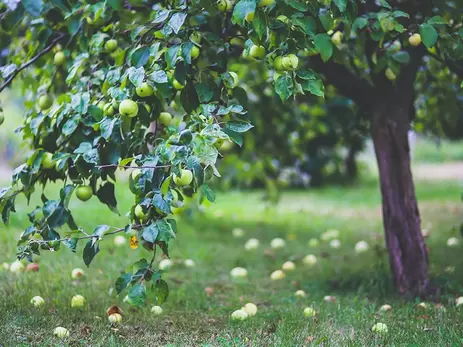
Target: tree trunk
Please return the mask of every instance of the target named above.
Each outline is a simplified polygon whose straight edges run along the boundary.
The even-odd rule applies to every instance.
[[[428,258],[427,251],[421,231],[420,218],[411,170],[410,155],[408,136],[410,113],[409,107],[402,105],[396,100],[389,100],[376,106],[374,110],[371,130],[378,164],[382,197],[382,206],[385,237],[390,259],[390,265],[397,290],[403,295],[410,296],[427,296],[430,292],[430,286],[428,274]]]

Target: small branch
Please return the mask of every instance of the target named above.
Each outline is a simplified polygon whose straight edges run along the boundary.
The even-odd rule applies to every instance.
[[[96,166],[97,169],[106,168],[116,168],[135,169],[140,169],[147,168],[154,169],[163,168],[167,168],[172,167],[172,165],[168,165],[152,166],[146,166],[136,167],[125,165],[109,164],[107,165],[102,165]]]
[[[10,84],[11,84],[14,79],[20,72],[28,67],[33,64],[44,55],[52,50],[54,46],[58,44],[66,35],[65,34],[61,34],[61,35],[53,40],[50,45],[40,52],[38,54],[15,70],[11,75],[0,87],[0,93]]]
[[[360,108],[368,109],[374,100],[374,87],[366,80],[356,75],[345,66],[341,64],[333,62],[334,61],[323,62],[320,57],[311,57],[309,65],[325,76],[329,84],[333,85],[341,94],[353,100]]]

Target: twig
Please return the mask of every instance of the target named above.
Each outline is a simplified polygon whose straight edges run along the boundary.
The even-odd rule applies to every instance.
[[[65,34],[61,34],[61,35],[53,40],[50,45],[40,52],[30,60],[23,64],[18,68],[14,70],[14,71],[11,75],[0,87],[0,93],[9,85],[20,72],[28,67],[33,64],[44,55],[53,49],[54,46],[66,36]]]
[[[172,165],[168,165],[152,166],[147,166],[135,167],[126,165],[108,164],[106,165],[102,165],[96,166],[97,169],[104,168],[117,168],[136,169],[140,169],[147,168],[154,169],[163,168],[167,168],[172,167]]]

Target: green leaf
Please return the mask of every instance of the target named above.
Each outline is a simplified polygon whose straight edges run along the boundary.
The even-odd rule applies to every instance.
[[[214,93],[213,92],[205,83],[198,83],[194,86],[199,99],[199,102],[204,103],[211,101]]]
[[[347,0],[334,0],[334,2],[341,12],[345,12],[347,7]]]
[[[233,131],[229,129],[223,129],[223,132],[228,135],[230,139],[241,147],[243,143],[243,139],[242,135]]]
[[[256,8],[256,0],[240,0],[234,7],[232,18],[232,23],[235,24],[244,25],[246,16],[250,13],[251,13],[255,12]]]
[[[162,9],[157,12],[156,13],[154,17],[153,22],[155,24],[164,22],[168,17],[171,11],[170,10]]]
[[[142,284],[137,284],[133,286],[129,290],[128,294],[129,302],[133,305],[141,305],[145,304],[146,298],[146,287]]]
[[[301,11],[305,11],[309,10],[309,7],[307,3],[305,3],[301,0],[285,0],[287,4],[297,10]]]
[[[291,77],[287,74],[284,75],[279,77],[275,83],[275,88],[276,92],[280,97],[282,101],[286,100],[293,94],[294,90],[293,81]]]
[[[291,20],[294,26],[301,28],[304,33],[310,36],[313,36],[317,28],[317,24],[315,19],[312,17],[303,15],[300,13],[295,13],[291,18]]]
[[[96,238],[92,238],[87,242],[83,251],[83,259],[86,266],[89,267],[91,262],[99,251],[99,246],[97,242],[96,243]]]
[[[99,161],[99,156],[98,151],[95,147],[95,149],[92,149],[87,152],[83,154],[83,159],[88,163],[98,165]]]
[[[408,64],[410,60],[410,57],[408,52],[404,51],[400,51],[393,54],[392,57],[394,60],[402,64]]]
[[[435,44],[436,43],[438,38],[438,34],[435,28],[432,26],[428,24],[421,24],[419,28],[419,32],[422,38],[423,42],[424,45],[428,48],[432,48]]]
[[[306,70],[298,70],[296,73],[299,78],[306,80],[313,80],[318,78],[317,74],[312,70],[310,69]]]
[[[62,243],[74,253],[76,253],[77,248],[78,240],[77,238],[71,238],[63,241]]]
[[[142,234],[142,238],[148,242],[154,243],[155,242],[159,232],[157,227],[156,223],[152,223],[152,224],[144,228],[143,229]]]
[[[378,0],[378,1],[380,5],[381,6],[390,10],[392,10],[392,8],[390,4],[385,0]]]
[[[163,70],[158,70],[160,71],[155,71],[149,75],[149,80],[150,80],[155,83],[161,84],[168,83],[168,77],[165,71]]]
[[[123,10],[124,6],[124,0],[107,0],[108,5],[114,9],[115,10]]]
[[[355,34],[358,30],[365,28],[368,24],[368,19],[364,17],[358,17],[354,22],[352,25],[352,30]]]
[[[315,47],[320,54],[322,58],[325,63],[332,55],[333,51],[333,47],[332,43],[331,38],[328,34],[317,34],[314,39],[314,41]]]
[[[21,0],[21,2],[25,9],[30,15],[34,17],[38,17],[41,13],[43,9],[43,1],[41,0]]]
[[[177,35],[186,18],[186,13],[180,12],[176,12],[171,18],[168,24]]]
[[[175,234],[170,223],[163,219],[155,221],[155,224],[158,231],[157,241],[163,241],[167,243],[172,239],[175,238]]]
[[[96,194],[98,198],[101,202],[105,204],[114,212],[118,214],[119,214],[119,212],[117,208],[117,201],[115,195],[115,186],[114,184],[110,182],[106,182],[105,184],[100,187]]]
[[[448,24],[447,20],[446,20],[440,16],[435,16],[427,20],[427,24],[432,25],[446,25]]]
[[[117,294],[119,294],[124,290],[126,289],[130,282],[132,278],[132,274],[126,273],[124,273],[117,279],[115,283],[115,287]]]
[[[92,235],[93,236],[94,236],[101,240],[105,232],[106,232],[111,228],[107,225],[100,225],[96,227]]]
[[[268,19],[266,13],[263,11],[257,11],[257,13],[253,21],[252,20],[252,24],[260,40],[264,37],[264,34],[266,34],[268,25]]]
[[[160,279],[162,280],[157,280],[154,285],[153,290],[156,300],[156,304],[160,305],[160,304],[164,303],[167,299],[169,294],[169,289],[167,284],[164,280]]]
[[[62,131],[63,135],[67,136],[72,134],[76,130],[78,126],[80,121],[80,116],[79,118],[78,114],[67,120],[62,129]]]
[[[230,121],[226,123],[227,129],[228,129],[238,133],[242,133],[247,131],[252,128],[253,128],[253,125],[247,122],[239,121]]]
[[[142,66],[138,68],[131,67],[129,70],[129,74],[128,72],[129,79],[135,87],[138,87],[143,83],[145,74],[144,72],[144,68]]]
[[[309,92],[314,95],[321,97],[324,97],[324,86],[323,82],[319,77],[318,79],[312,80],[304,80],[300,82],[301,85],[303,89]]]
[[[215,193],[207,184],[203,184],[201,187],[201,189],[205,197],[211,202],[215,202],[216,198],[216,194]]]
[[[132,53],[131,59],[132,65],[136,67],[137,68],[139,68],[143,66],[148,62],[150,55],[150,48],[146,46],[142,46],[142,47],[137,48],[133,54]],[[144,70],[143,72],[143,77],[144,75]]]

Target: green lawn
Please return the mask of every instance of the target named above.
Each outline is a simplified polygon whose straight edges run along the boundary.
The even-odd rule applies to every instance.
[[[461,184],[451,182],[418,184],[417,189],[422,212],[423,225],[432,232],[428,240],[433,280],[443,288],[438,302],[445,306],[445,312],[430,302],[426,311],[416,308],[417,302],[404,302],[394,294],[390,281],[382,234],[379,193],[375,181],[351,188],[332,188],[285,193],[278,207],[266,207],[261,199],[263,192],[241,192],[219,193],[217,203],[209,207],[201,214],[179,220],[178,237],[171,247],[171,255],[175,265],[165,277],[171,291],[162,316],[151,315],[150,307],[132,308],[109,290],[123,268],[143,257],[149,258],[148,252],[142,249],[132,250],[127,246],[115,248],[112,237],[108,238],[82,281],[73,282],[70,275],[72,268],[85,266],[80,256],[82,244],[76,256],[65,248],[58,253],[44,253],[40,260],[40,272],[16,275],[0,269],[0,346],[54,346],[58,345],[87,346],[331,346],[460,346],[463,342],[463,310],[456,309],[453,300],[463,292],[463,260],[461,247],[448,248],[445,241],[452,236],[458,236],[455,228],[461,221]],[[98,224],[125,225],[127,219],[113,214],[94,199],[85,204],[72,200],[72,207],[79,223],[89,232]],[[9,228],[0,228],[0,262],[13,262],[15,253],[15,240],[26,224],[28,208],[22,203]],[[341,248],[332,250],[326,241],[316,248],[307,246],[308,240],[332,228],[340,230]],[[248,302],[257,303],[259,310],[257,315],[242,322],[230,321],[231,313]],[[111,328],[105,316],[106,307],[118,303],[125,311],[123,324]],[[288,260],[295,260],[296,270],[288,273],[283,281],[270,281],[270,274]],[[121,211],[126,210],[133,200],[122,184],[118,187]],[[248,280],[232,280],[229,273],[237,265],[249,270]],[[70,309],[71,296],[82,294],[88,300],[83,310]],[[51,335],[57,325],[70,329],[71,336],[63,342]],[[278,251],[270,250],[269,243],[274,236],[286,239],[288,247]],[[390,332],[382,337],[372,333],[371,328],[377,321],[387,324]],[[369,252],[358,255],[353,251],[355,242],[366,239],[370,246]],[[261,245],[257,251],[245,251],[243,245],[251,237],[259,238]],[[318,264],[311,268],[303,265],[301,259],[310,252],[318,257]],[[37,310],[29,302],[34,295],[41,295],[47,303]],[[318,312],[316,319],[304,317],[302,313],[306,306],[313,306]],[[231,232],[236,226],[245,229],[246,235],[242,238],[234,238]],[[393,305],[392,313],[379,313],[379,307],[386,303]],[[194,259],[196,267],[187,269],[181,263],[188,258]],[[302,288],[308,295],[304,298],[295,298],[294,291]],[[336,296],[336,304],[323,301],[325,295]],[[456,270],[452,274],[444,270],[453,265]],[[206,294],[205,287],[213,288],[212,296]]]

